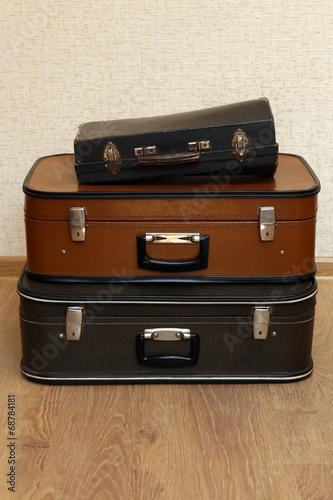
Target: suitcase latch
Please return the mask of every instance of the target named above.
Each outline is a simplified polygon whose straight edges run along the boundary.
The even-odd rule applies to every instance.
[[[154,329],[144,329],[144,338],[148,340],[165,341],[173,341],[188,340],[191,338],[189,329],[181,328],[158,328]]]
[[[144,147],[140,147],[134,148],[134,152],[135,156],[140,157],[145,156],[156,155],[156,146],[142,146]]]
[[[247,148],[249,146],[249,142],[248,138],[246,134],[242,129],[238,128],[235,132],[232,139],[232,148],[234,148],[233,155],[240,163],[243,163],[248,156],[250,152]]]
[[[202,141],[190,142],[188,144],[188,151],[195,151],[210,150],[211,148],[211,142],[208,140],[200,140]]]
[[[80,339],[82,327],[83,307],[68,307],[66,315],[66,336],[68,341],[79,341]]]
[[[69,225],[71,237],[73,241],[85,241],[86,233],[86,207],[70,207],[69,210]]]
[[[270,307],[255,307],[253,313],[253,336],[255,340],[266,340],[267,336],[270,319]]]
[[[276,222],[275,207],[271,206],[266,207],[259,207],[258,211],[259,223],[259,227],[260,237],[261,241],[271,241],[274,239]]]
[[[116,175],[118,172],[121,166],[121,161],[120,163],[121,156],[118,149],[117,148],[112,142],[108,142],[105,146],[103,156],[103,160],[106,162],[105,167],[108,171],[114,175]]]

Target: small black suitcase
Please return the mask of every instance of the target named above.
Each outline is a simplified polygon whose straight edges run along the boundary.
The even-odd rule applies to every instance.
[[[266,97],[222,106],[172,115],[85,123],[81,125],[74,141],[75,166],[79,184],[106,184],[167,176],[204,174],[222,171],[230,175],[254,175],[273,176],[276,170],[278,158],[278,146],[275,139],[275,124],[269,103]]]
[[[131,283],[89,284],[46,283],[29,279],[24,269],[18,283],[18,292],[20,296],[20,321],[23,354],[21,368],[23,375],[32,381],[56,384],[85,383],[212,382],[251,382],[294,381],[307,377],[312,371],[311,350],[315,311],[316,279],[296,283],[264,284],[231,284],[155,283],[135,284]]]

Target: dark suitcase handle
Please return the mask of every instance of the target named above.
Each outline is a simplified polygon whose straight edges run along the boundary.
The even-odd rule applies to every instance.
[[[142,156],[138,157],[138,166],[152,166],[156,165],[157,166],[161,165],[162,166],[179,164],[192,163],[200,161],[200,152],[196,152],[192,153],[184,153],[174,154],[158,155],[154,155]]]
[[[193,235],[185,233],[172,233],[160,235],[155,233],[146,233],[146,235],[137,235],[137,249],[138,267],[144,269],[166,272],[186,272],[204,269],[208,268],[209,244],[209,236]],[[186,261],[167,261],[152,259],[148,257],[146,249],[146,243],[154,243],[154,240],[148,240],[149,236],[155,238],[155,242],[173,243],[177,241],[177,243],[195,243],[200,244],[199,256],[194,259]],[[179,235],[174,237],[172,241],[172,235]]]
[[[198,335],[186,329],[166,328],[162,328],[160,329],[149,329],[144,332],[137,335],[136,340],[136,350],[138,361],[141,364],[159,367],[176,367],[191,366],[197,364],[200,348],[200,339]],[[145,341],[150,341],[154,341],[158,340],[163,341],[191,341],[190,355],[188,357],[172,355],[153,356],[147,357],[145,354]]]

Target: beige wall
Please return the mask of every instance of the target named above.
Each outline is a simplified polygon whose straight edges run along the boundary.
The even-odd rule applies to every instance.
[[[304,155],[322,181],[317,239],[317,256],[333,255],[332,229],[333,87],[332,81],[333,21],[331,0],[257,0],[195,1],[119,0],[108,1],[78,0],[9,0],[0,0],[3,17],[0,34],[1,54],[0,64],[1,80],[0,100],[1,112],[1,153],[0,164],[2,181],[0,255],[23,255],[25,251],[21,183],[33,162],[38,156],[71,151],[77,125],[84,121],[179,112],[264,96],[269,97],[276,120],[277,136],[281,151]]]

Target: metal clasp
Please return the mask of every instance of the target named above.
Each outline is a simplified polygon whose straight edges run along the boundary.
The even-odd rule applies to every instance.
[[[275,206],[270,206],[266,207],[259,207],[258,211],[259,223],[259,229],[260,237],[261,241],[271,241],[274,239],[276,222],[275,210]]]
[[[270,307],[255,307],[253,313],[253,336],[255,340],[266,340],[267,336],[270,319]]]
[[[178,244],[182,243],[189,244],[196,244],[200,243],[200,233],[146,233],[145,236],[146,243],[156,243],[163,244],[167,243]]]
[[[103,160],[107,162],[105,165],[105,167],[108,171],[114,175],[116,175],[118,172],[121,166],[121,161],[120,163],[121,156],[118,149],[117,148],[112,142],[108,142],[105,146],[103,156]]]
[[[85,241],[86,233],[86,207],[69,207],[69,224],[71,237],[73,241]]]
[[[200,140],[202,141],[190,142],[188,144],[188,151],[193,151],[210,150],[211,148],[211,144],[210,140]]]
[[[108,142],[105,146],[103,155],[103,159],[104,161],[113,162],[117,161],[121,159],[121,156],[118,149],[117,148],[112,142]]]
[[[247,136],[246,134],[242,129],[238,128],[235,132],[232,139],[232,147],[236,150],[234,151],[233,152],[233,156],[241,163],[243,163],[248,156],[250,152],[250,151],[246,149],[249,145],[249,141]]]
[[[190,330],[183,328],[157,328],[153,329],[144,329],[144,338],[148,340],[165,341],[171,341],[190,340],[191,336],[190,335]]]
[[[156,146],[142,146],[144,147],[140,147],[134,148],[134,152],[135,156],[140,157],[145,156],[156,155]]]
[[[67,340],[72,341],[78,341],[80,340],[82,325],[83,313],[84,307],[68,307],[66,315],[66,334]]]

